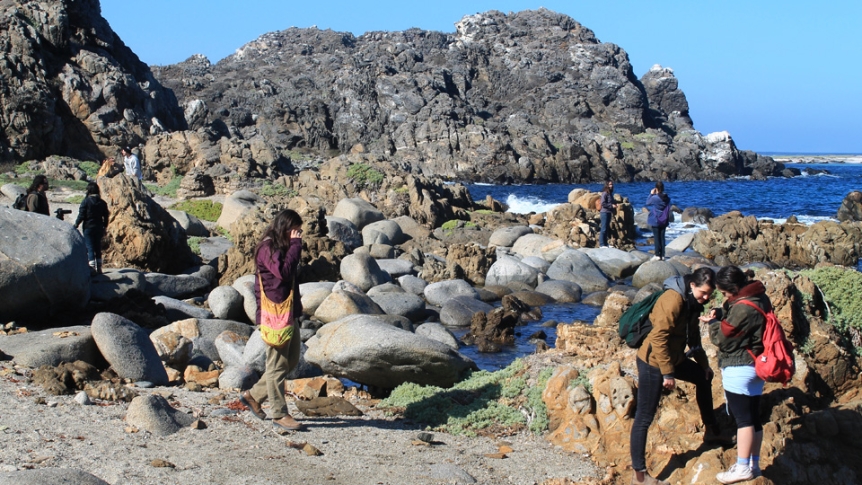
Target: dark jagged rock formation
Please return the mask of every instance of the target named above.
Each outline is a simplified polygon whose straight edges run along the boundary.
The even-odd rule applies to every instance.
[[[174,95],[155,80],[150,70],[116,35],[102,16],[98,0],[22,1],[0,0],[0,161],[23,160],[59,155],[97,159],[123,145],[134,145],[161,131],[185,129],[185,122]]]
[[[616,45],[599,42],[591,31],[567,16],[542,9],[506,15],[495,11],[463,17],[452,34],[413,29],[401,32],[373,32],[357,37],[349,33],[294,28],[262,36],[215,65],[197,54],[180,64],[149,69],[125,46],[102,17],[98,0],[0,1],[0,160],[41,159],[53,154],[96,160],[124,145],[142,145],[147,174],[197,171],[195,177],[211,177],[217,192],[235,178],[274,178],[316,166],[319,160],[348,154],[367,156],[397,168],[398,173],[496,183],[525,182],[583,182],[607,179],[720,179],[736,175],[766,176],[788,174],[782,165],[750,152],[739,152],[727,132],[700,135],[693,127],[686,100],[671,69],[654,66],[640,81],[634,74],[626,52]]]
[[[323,156],[360,150],[399,163],[412,172],[458,179],[501,183],[526,181],[583,182],[613,177],[620,179],[722,179],[732,175],[779,176],[784,167],[765,157],[738,151],[727,132],[704,136],[693,129],[686,99],[670,69],[655,66],[640,80],[636,79],[626,53],[616,45],[599,42],[591,31],[569,17],[543,9],[506,15],[495,11],[463,17],[452,34],[413,29],[401,32],[373,32],[357,37],[349,33],[294,28],[264,35],[213,66],[201,55],[175,65],[153,68],[157,79],[174,90],[184,107],[188,125],[248,140],[267,140],[269,159],[274,152],[295,162],[305,151]]]

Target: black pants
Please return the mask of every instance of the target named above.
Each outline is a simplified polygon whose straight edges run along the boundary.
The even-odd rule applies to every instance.
[[[725,391],[725,395],[728,409],[735,420],[737,424],[737,428],[743,428],[753,426],[756,433],[763,430],[760,418],[760,395],[752,396],[737,394]]]
[[[661,257],[665,257],[665,236],[666,226],[652,226],[652,230],[654,235],[654,240],[655,256]]]
[[[632,468],[636,471],[646,471],[645,450],[648,430],[656,414],[663,386],[663,377],[659,368],[650,365],[637,358],[638,378],[637,409],[631,432],[630,445]],[[704,369],[693,360],[685,359],[675,367],[674,373],[675,379],[693,383],[696,387],[696,400],[700,411],[702,422],[706,425],[713,425],[717,424],[713,411],[711,384],[706,378]]]

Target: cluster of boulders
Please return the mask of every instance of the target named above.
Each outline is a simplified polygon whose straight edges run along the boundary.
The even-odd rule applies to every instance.
[[[797,372],[789,385],[767,384],[763,400],[764,440],[761,458],[765,476],[759,483],[857,483],[862,475],[862,469],[854,457],[860,445],[857,431],[862,428],[859,359],[827,321],[828,310],[817,287],[804,275],[762,270],[756,275],[764,284],[786,333],[796,345]],[[560,325],[557,329],[556,360],[567,362],[556,368],[543,393],[550,417],[550,441],[571,451],[590,454],[599,465],[616,469],[614,483],[629,483],[626,467],[630,462],[628,441],[636,405],[635,350],[629,348],[618,338],[616,325],[622,312],[649,292],[643,290],[638,294],[614,292],[607,298],[601,314],[593,324]],[[737,459],[735,448],[703,444],[703,430],[692,384],[682,383],[676,390],[663,396],[647,442],[647,464],[650,471],[674,483],[713,483],[715,474],[725,469]],[[716,416],[729,437],[736,425],[724,410],[720,373],[716,372],[712,385]],[[715,368],[717,348],[711,344],[704,328],[702,344]]]
[[[821,221],[809,226],[798,222],[793,218],[780,225],[771,220],[745,216],[736,210],[710,220],[707,230],[696,233],[692,245],[693,249],[708,258],[714,259],[717,264],[745,264],[753,262],[768,262],[783,267],[812,267],[824,261],[847,266],[855,266],[862,254],[862,224],[855,222]]]

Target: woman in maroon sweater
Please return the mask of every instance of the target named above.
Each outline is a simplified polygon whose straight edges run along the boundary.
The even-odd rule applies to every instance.
[[[302,313],[302,306],[299,292],[298,273],[302,244],[302,220],[296,212],[291,210],[284,210],[277,215],[265,232],[255,252],[256,273],[255,290],[257,305],[256,323],[261,324],[261,286],[268,300],[277,303],[285,302],[293,291],[293,317],[297,319]],[[271,405],[271,412],[274,426],[289,430],[301,429],[302,425],[288,414],[284,393],[284,383],[291,370],[296,367],[300,356],[300,339],[298,333],[296,322],[291,322],[293,335],[287,343],[280,347],[268,346],[266,350],[266,368],[264,374],[255,386],[241,394],[240,401],[249,408],[257,418],[266,419],[260,403],[269,398]]]

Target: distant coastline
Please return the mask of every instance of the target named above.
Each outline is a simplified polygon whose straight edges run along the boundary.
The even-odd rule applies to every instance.
[[[783,163],[815,164],[838,163],[862,163],[862,154],[839,154],[817,153],[781,153],[759,152],[762,154],[772,157],[775,161]]]

